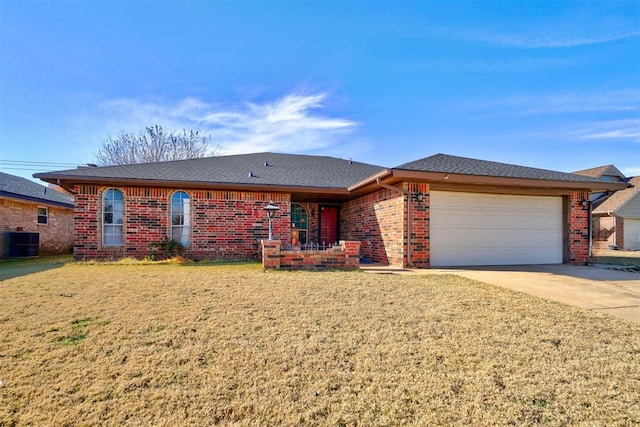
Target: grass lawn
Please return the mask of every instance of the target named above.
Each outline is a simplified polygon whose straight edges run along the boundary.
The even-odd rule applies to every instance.
[[[570,307],[450,275],[417,276],[375,275],[358,272],[265,272],[257,265],[97,265],[71,263],[0,280],[0,426],[39,425],[354,425],[632,425],[640,423],[640,326],[594,312]]]
[[[594,250],[592,260],[593,263],[598,264],[609,264],[621,266],[626,266],[638,268],[640,269],[640,251],[605,250]]]

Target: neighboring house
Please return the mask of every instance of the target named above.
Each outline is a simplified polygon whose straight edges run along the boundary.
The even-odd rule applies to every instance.
[[[73,197],[60,191],[43,186],[24,178],[0,172],[0,258],[9,256],[10,234],[13,236],[20,232],[25,233],[38,233],[39,247],[39,254],[49,254],[70,253],[72,249],[74,224],[73,217]]]
[[[268,153],[257,153],[136,165],[83,168],[34,174],[38,178],[61,185],[75,195],[75,231],[74,256],[80,259],[149,255],[149,247],[168,238],[184,243],[187,257],[210,259],[257,259],[260,254],[260,241],[267,238],[268,222],[264,206],[273,201],[280,209],[273,220],[274,238],[285,244],[331,243],[340,240],[361,241],[361,255],[373,261],[396,266],[425,268],[435,266],[550,263],[586,263],[589,255],[588,216],[588,197],[591,192],[624,189],[626,184],[566,173],[440,154],[390,168],[329,157]]]
[[[626,181],[626,178],[622,172],[617,169],[614,165],[606,165],[597,167],[578,171],[572,173],[590,177],[598,178],[602,180],[616,182],[622,182]]]
[[[593,193],[591,197],[592,203],[592,225],[593,247],[597,249],[615,248],[619,249],[640,250],[640,177],[626,178],[614,165],[606,165],[600,167],[574,172],[581,175],[598,178],[609,181],[626,183],[632,187],[616,191],[598,192]]]

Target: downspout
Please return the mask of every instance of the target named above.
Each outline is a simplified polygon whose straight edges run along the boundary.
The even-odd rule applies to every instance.
[[[407,195],[407,262],[407,266],[410,266],[411,262],[411,210],[410,203],[411,201],[410,192],[397,187],[382,183],[380,177],[377,177],[376,180],[377,185],[383,188],[406,195]]]
[[[592,245],[593,221],[591,209],[591,201],[588,201],[588,229],[589,243],[588,250],[589,262],[591,262],[592,252]]]

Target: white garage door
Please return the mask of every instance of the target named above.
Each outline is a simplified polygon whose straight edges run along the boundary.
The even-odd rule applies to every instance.
[[[624,218],[624,249],[629,249],[640,250],[640,219],[636,219]]]
[[[430,195],[430,232],[431,266],[542,264],[562,263],[562,197],[504,195],[432,191]]]

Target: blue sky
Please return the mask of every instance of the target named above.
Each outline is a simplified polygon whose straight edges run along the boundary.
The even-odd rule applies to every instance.
[[[613,163],[628,176],[640,174],[640,1],[508,1],[278,2],[130,1],[0,1],[0,171],[28,177],[34,172],[61,169],[95,161],[94,155],[105,136],[138,131],[156,123],[171,129],[196,129],[212,137],[225,154],[267,151],[329,155],[392,167],[437,152],[564,171],[571,171]],[[42,167],[23,165],[17,162],[42,162]]]

